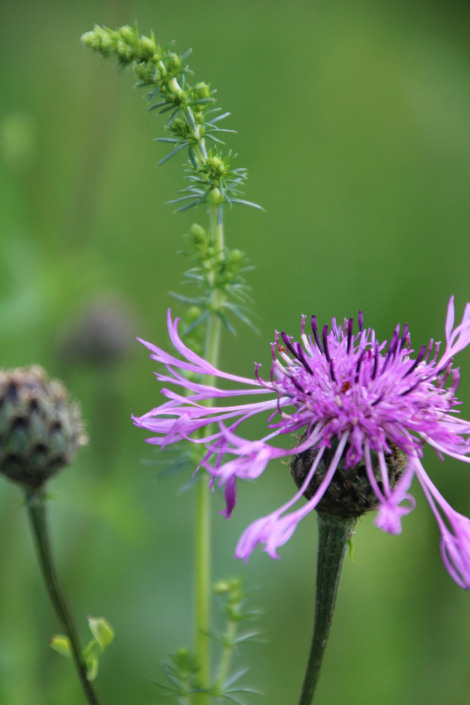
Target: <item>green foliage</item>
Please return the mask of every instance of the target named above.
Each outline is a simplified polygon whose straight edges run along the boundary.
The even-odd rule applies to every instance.
[[[240,577],[217,581],[213,589],[214,594],[222,599],[220,605],[222,613],[225,617],[225,625],[221,631],[212,630],[210,636],[220,645],[219,660],[214,677],[208,687],[201,687],[198,680],[199,666],[194,655],[187,649],[179,649],[174,653],[169,655],[168,660],[162,664],[162,669],[171,685],[166,685],[154,681],[155,684],[166,691],[168,695],[174,696],[181,705],[192,705],[194,696],[198,693],[207,693],[213,702],[224,700],[239,703],[238,696],[242,694],[258,694],[257,690],[239,685],[238,681],[248,672],[249,668],[243,668],[230,672],[234,653],[240,644],[258,640],[260,633],[256,631],[246,631],[239,634],[240,623],[257,618],[259,613],[255,610],[246,610],[246,601],[249,595],[243,590]]]
[[[92,681],[97,677],[99,669],[99,658],[114,639],[114,631],[108,622],[103,618],[95,618],[88,616],[88,624],[94,638],[91,640],[83,651],[83,656],[88,672],[87,674],[88,680]],[[71,647],[69,637],[62,635],[54,635],[50,641],[50,646],[61,655],[72,659]]]
[[[193,694],[200,691],[196,684],[196,678],[199,669],[193,655],[189,649],[180,648],[174,654],[169,654],[168,661],[162,663],[161,666],[164,673],[171,685],[166,685],[153,681],[157,686],[167,691],[167,695],[173,695],[181,705],[186,705],[191,702],[190,697]]]
[[[252,269],[244,253],[237,249],[231,249],[224,247],[223,251],[216,251],[210,233],[201,226],[193,223],[187,238],[192,247],[192,253],[187,255],[198,265],[184,273],[183,285],[194,285],[203,291],[200,296],[190,297],[172,293],[173,297],[190,307],[186,317],[186,325],[183,332],[185,336],[191,336],[192,346],[196,351],[201,348],[202,338],[196,338],[195,332],[199,325],[203,323],[211,313],[217,315],[231,332],[236,332],[226,316],[227,311],[257,331],[249,317],[252,311],[244,304],[251,303],[250,293],[251,289],[247,286],[243,275]],[[218,291],[221,295],[215,296]]]
[[[124,26],[115,31],[96,25],[94,29],[82,35],[82,43],[106,57],[114,56],[120,66],[132,66],[140,87],[149,87],[153,89],[146,95],[150,104],[147,110],[169,115],[165,128],[170,136],[157,138],[161,142],[171,145],[172,149],[158,164],[163,164],[182,150],[187,149],[189,160],[187,172],[191,185],[183,191],[184,195],[171,203],[188,201],[177,209],[180,212],[203,203],[210,205],[216,204],[219,208],[219,223],[222,219],[222,204],[238,203],[259,208],[256,204],[237,198],[239,188],[247,178],[246,168],[233,169],[231,165],[235,157],[230,150],[224,157],[217,149],[211,150],[206,148],[206,140],[219,144],[224,144],[219,134],[235,131],[219,127],[219,123],[229,116],[228,112],[221,114],[221,109],[214,107],[216,100],[214,96],[215,90],[202,81],[191,86],[186,79],[193,72],[183,63],[191,50],[182,55],[175,54],[168,45],[163,47],[157,44],[152,31],[150,38],[139,34],[138,27]]]

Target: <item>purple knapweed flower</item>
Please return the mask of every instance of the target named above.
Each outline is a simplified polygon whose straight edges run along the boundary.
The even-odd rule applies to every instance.
[[[256,364],[255,380],[221,372],[185,346],[177,332],[178,319],[172,321],[168,312],[168,326],[171,342],[184,359],[178,359],[149,343],[142,341],[151,351],[151,358],[167,367],[168,375],[156,373],[158,381],[180,385],[188,396],[164,388],[162,392],[168,401],[141,417],[133,419],[135,424],[157,434],[147,442],[163,446],[185,439],[204,445],[207,451],[201,463],[215,480],[225,487],[225,516],[229,517],[236,503],[236,478],[253,479],[259,477],[271,459],[310,453],[312,459],[298,492],[285,505],[250,525],[241,536],[236,549],[236,557],[246,560],[258,544],[263,544],[269,555],[277,559],[277,549],[291,537],[301,519],[318,506],[328,489],[339,466],[346,469],[362,465],[366,482],[379,506],[375,526],[394,535],[401,532],[401,518],[415,507],[415,499],[408,493],[413,477],[417,477],[436,517],[441,534],[441,554],[448,572],[461,587],[470,588],[470,520],[452,509],[429,478],[421,463],[425,442],[443,458],[444,454],[470,463],[470,423],[458,418],[456,391],[459,380],[458,369],[452,369],[452,357],[470,343],[470,303],[466,307],[461,323],[455,329],[453,296],[449,303],[445,328],[446,348],[440,357],[440,343],[423,345],[414,359],[407,324],[400,334],[400,325],[394,330],[390,343],[377,341],[373,329],[363,329],[362,311],[358,319],[358,332],[354,333],[352,317],[340,326],[333,320],[330,333],[327,325],[319,332],[315,317],[311,319],[312,336],[306,330],[306,316],[302,318],[301,344],[282,332],[271,345],[273,359],[269,381],[262,379]],[[252,442],[238,435],[239,424],[262,412],[268,412],[268,435]],[[218,389],[203,383],[203,376],[212,376],[242,385],[241,389]],[[393,481],[386,462],[395,451],[406,461]],[[295,447],[286,449],[272,445],[275,438],[295,433],[300,439]],[[224,405],[225,398],[259,394],[262,398],[252,403]],[[298,509],[289,511],[304,494],[310,499]],[[188,371],[201,376],[201,383],[187,378]],[[317,483],[310,495],[307,491],[317,470]],[[220,406],[206,406],[209,400]],[[205,427],[207,435],[199,433]]]

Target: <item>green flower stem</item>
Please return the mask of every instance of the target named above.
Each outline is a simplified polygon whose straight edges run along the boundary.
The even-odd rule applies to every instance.
[[[209,509],[210,491],[205,473],[201,472],[197,487],[196,510],[195,563],[195,653],[197,662],[199,666],[199,679],[201,687],[208,687],[210,679],[210,607],[211,585],[210,562],[211,539],[210,532],[210,513]],[[219,361],[221,330],[221,320],[216,314],[211,313],[207,327],[204,357],[211,365],[217,366]],[[217,205],[213,205],[210,212],[212,241],[216,255],[223,257],[224,241],[223,225],[218,223],[218,210]],[[224,293],[214,289],[211,305],[216,310],[223,302]],[[209,695],[205,693],[198,693],[195,700],[200,705],[206,705],[209,701]],[[214,376],[207,375],[204,381],[205,385],[214,386],[216,382]]]
[[[43,489],[27,489],[26,494],[26,500],[29,513],[30,522],[34,537],[38,558],[48,594],[58,618],[64,630],[70,641],[72,656],[83,691],[89,705],[100,705],[100,701],[92,683],[87,679],[87,670],[75,625],[59,584],[53,562],[48,531],[45,498]]]
[[[315,621],[313,637],[299,705],[311,705],[331,625],[342,566],[347,544],[352,535],[357,518],[346,519],[329,514],[318,512],[319,536],[317,567]]]
[[[210,497],[210,490],[205,472],[201,472],[197,486],[196,505],[195,552],[195,655],[199,667],[198,678],[200,687],[207,687],[210,676],[210,640],[209,636],[210,624],[210,590],[211,582],[210,559],[211,540],[210,531],[210,513],[209,509]],[[208,702],[206,693],[199,693],[196,700],[201,705]]]

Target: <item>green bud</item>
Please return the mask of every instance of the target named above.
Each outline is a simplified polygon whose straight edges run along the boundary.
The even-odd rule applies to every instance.
[[[0,472],[11,480],[30,487],[40,487],[63,467],[71,463],[79,447],[86,443],[78,404],[69,400],[66,388],[57,380],[49,380],[44,370],[37,366],[26,368],[19,368],[12,370],[0,370]]]
[[[211,97],[211,90],[209,85],[203,82],[200,82],[195,85],[192,91],[195,99],[203,99]]]
[[[208,240],[208,236],[204,228],[197,224],[193,224],[190,229],[190,235],[195,245],[205,244]]]
[[[143,84],[156,83],[158,80],[158,72],[156,72],[155,67],[152,63],[142,62],[134,65],[134,70],[137,77]]]
[[[235,249],[230,251],[230,258],[231,262],[239,262],[244,259],[245,255],[242,251]]]
[[[190,324],[197,320],[202,314],[202,310],[200,307],[196,306],[190,306],[187,311],[185,317],[185,321],[189,324]]]
[[[171,126],[171,130],[172,134],[176,137],[187,138],[189,134],[189,130],[187,124],[183,120],[175,119]]]
[[[117,42],[116,53],[117,51],[118,59],[121,63],[128,63],[133,60],[134,53],[133,48],[126,44],[122,39]]]
[[[93,49],[99,49],[101,44],[100,38],[96,31],[92,30],[94,31],[89,31],[81,35],[81,41],[84,45],[89,47]]]
[[[209,172],[212,177],[219,177],[224,175],[226,171],[226,166],[222,158],[218,156],[210,156],[207,161],[207,165]]]
[[[125,25],[120,28],[119,32],[122,39],[126,44],[133,45],[138,41],[138,36],[135,32],[129,25]]]
[[[116,52],[120,40],[118,33],[104,32],[101,38],[100,45],[99,49],[101,54],[106,57]]]
[[[169,74],[174,74],[178,72],[180,68],[181,62],[181,57],[175,53],[171,52],[163,58],[165,65],[166,69]]]
[[[140,51],[142,58],[149,59],[153,57],[156,57],[158,49],[156,44],[153,38],[145,37],[147,36],[142,36],[140,40]]]
[[[178,676],[181,680],[186,680],[190,675],[195,673],[198,669],[194,657],[189,649],[185,648],[180,648],[172,655],[170,657],[176,669]]]
[[[219,189],[215,186],[210,192],[208,196],[208,202],[214,205],[216,205],[220,204],[224,202],[224,198],[221,193]],[[213,175],[211,175],[212,177],[213,179]]]

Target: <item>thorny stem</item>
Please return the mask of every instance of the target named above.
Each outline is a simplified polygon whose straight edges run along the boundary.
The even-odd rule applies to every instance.
[[[196,510],[195,563],[195,654],[199,669],[199,686],[207,688],[209,684],[210,674],[210,597],[211,593],[210,552],[211,547],[209,502],[210,494],[206,473],[201,472],[197,487]],[[223,302],[223,293],[214,288],[211,303],[212,312],[209,318],[206,334],[204,357],[210,364],[217,366],[219,358],[221,333],[221,320],[214,312]],[[218,210],[217,205],[213,205],[210,212],[211,222],[211,236],[216,257],[223,257],[224,242],[223,225],[218,223]],[[209,694],[204,692],[196,694],[196,702],[200,705],[206,705],[209,701]],[[215,386],[215,378],[209,374],[203,382],[209,386]]]
[[[298,705],[311,705],[331,625],[344,556],[347,544],[352,535],[357,518],[343,518],[328,514],[318,512],[319,536],[317,567],[315,620],[313,637],[303,687]]]
[[[30,522],[35,542],[37,554],[49,597],[59,620],[69,639],[73,659],[82,689],[89,705],[100,705],[100,701],[92,683],[87,679],[87,669],[84,659],[77,631],[70,612],[58,582],[52,556],[47,524],[46,507],[43,489],[28,489],[26,493],[26,500],[29,513]]]

